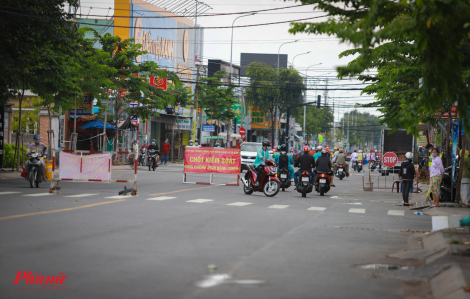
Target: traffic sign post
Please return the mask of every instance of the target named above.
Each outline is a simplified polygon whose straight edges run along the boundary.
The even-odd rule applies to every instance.
[[[242,126],[239,130],[239,134],[242,136],[244,136],[246,132],[246,131]]]
[[[393,167],[397,164],[398,160],[398,158],[396,154],[392,152],[388,152],[383,155],[382,160],[383,165],[387,167]]]

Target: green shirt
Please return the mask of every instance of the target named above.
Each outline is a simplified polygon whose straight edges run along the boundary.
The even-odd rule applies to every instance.
[[[463,178],[466,178],[470,179],[470,173],[468,168],[470,167],[470,158],[466,157],[465,156],[464,163]]]

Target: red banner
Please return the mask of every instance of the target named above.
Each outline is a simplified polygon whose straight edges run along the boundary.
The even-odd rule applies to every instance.
[[[184,171],[186,173],[213,173],[236,174],[240,174],[241,164],[241,153],[239,149],[208,148],[187,147],[185,148]]]

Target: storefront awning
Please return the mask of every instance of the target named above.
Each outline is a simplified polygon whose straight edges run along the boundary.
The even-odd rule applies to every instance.
[[[230,133],[230,138],[241,138],[241,135],[239,134],[234,133]],[[227,134],[228,133],[221,133],[217,134],[221,137],[222,137],[226,138]]]

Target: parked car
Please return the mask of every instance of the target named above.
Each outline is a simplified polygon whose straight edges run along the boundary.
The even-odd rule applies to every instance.
[[[245,142],[241,144],[241,172],[242,172],[248,168],[248,165],[252,165],[254,162],[256,158],[257,152],[258,149],[262,148],[262,143],[250,142]],[[272,155],[272,149],[268,152]]]

